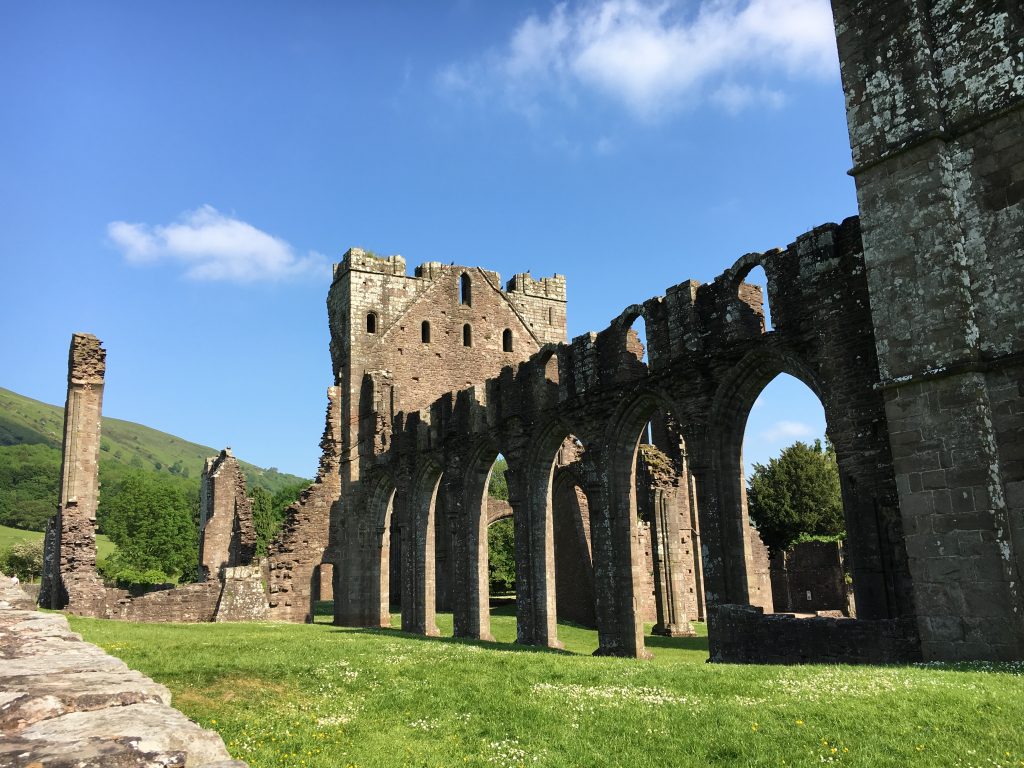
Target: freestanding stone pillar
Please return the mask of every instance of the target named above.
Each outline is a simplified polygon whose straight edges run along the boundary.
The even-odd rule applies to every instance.
[[[104,597],[103,585],[96,572],[96,516],[99,492],[99,454],[106,351],[94,335],[77,333],[72,336],[69,355],[67,399],[65,404],[60,495],[57,513],[48,528],[43,582],[39,604],[51,608],[67,608],[70,612],[92,613]]]

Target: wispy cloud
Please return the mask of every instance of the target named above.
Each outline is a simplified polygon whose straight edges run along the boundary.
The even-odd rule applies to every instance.
[[[301,257],[290,244],[244,221],[222,213],[210,205],[205,205],[185,213],[176,222],[165,225],[154,225],[116,221],[108,224],[107,233],[110,240],[123,254],[127,262],[134,264],[146,264],[164,261],[177,262],[185,267],[185,276],[191,279],[209,281],[226,281],[243,283],[274,281],[310,274],[326,274],[329,266],[327,258],[315,251]]]
[[[626,107],[635,116],[648,119],[707,100],[732,113],[751,106],[779,108],[786,98],[777,85],[766,85],[765,79],[833,76],[838,67],[831,13],[827,0],[704,0],[694,13],[681,0],[593,0],[578,6],[558,5],[545,17],[530,15],[511,34],[506,45],[475,60],[447,65],[437,76],[442,89],[481,98],[497,92],[515,109],[532,118],[542,109],[546,99],[571,104],[580,92],[592,91]]]
[[[762,440],[773,442],[785,439],[791,439],[811,436],[814,432],[813,428],[804,422],[781,420],[776,422],[758,434]]]

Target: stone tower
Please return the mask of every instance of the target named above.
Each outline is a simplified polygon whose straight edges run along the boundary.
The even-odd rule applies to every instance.
[[[939,3],[904,0],[833,0],[860,214],[875,336],[883,391],[922,652],[925,659],[1024,658],[1024,325],[1020,306],[1024,285],[1024,16],[1020,1]]]
[[[352,247],[337,266],[327,300],[334,376],[341,395],[341,501],[332,515],[331,537],[325,561],[334,563],[336,622],[347,624],[375,624],[379,619],[379,602],[366,596],[380,585],[365,584],[367,574],[376,573],[374,548],[379,546],[379,523],[359,519],[367,510],[365,475],[372,465],[372,458],[388,449],[392,416],[399,411],[416,412],[446,393],[462,389],[498,375],[503,367],[524,361],[544,345],[566,341],[566,285],[564,275],[535,279],[528,273],[516,274],[503,289],[499,274],[480,268],[425,262],[409,276],[402,256],[383,257]]]

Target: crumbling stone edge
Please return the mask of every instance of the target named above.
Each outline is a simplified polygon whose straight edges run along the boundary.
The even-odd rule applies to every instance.
[[[34,601],[11,579],[0,573],[0,768],[28,768],[41,765],[51,768],[102,766],[106,768],[180,767],[185,768],[247,768],[245,763],[231,758],[219,734],[204,729],[170,706],[171,692],[72,632],[64,615],[36,611]]]

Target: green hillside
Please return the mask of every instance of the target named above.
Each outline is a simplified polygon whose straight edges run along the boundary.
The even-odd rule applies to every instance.
[[[29,531],[0,525],[0,553],[19,541],[33,541],[42,539],[45,534],[41,531]],[[105,534],[97,534],[96,538],[97,552],[97,559],[101,560],[111,554],[117,548]]]
[[[217,454],[219,449],[201,445],[136,423],[105,417],[102,423],[101,462],[105,464],[123,464],[132,468],[164,472],[183,477],[199,478],[206,458]],[[60,450],[63,426],[63,408],[36,401],[0,387],[0,446],[28,445],[39,444]],[[272,494],[296,485],[310,483],[307,479],[240,461],[250,487],[263,487]]]

